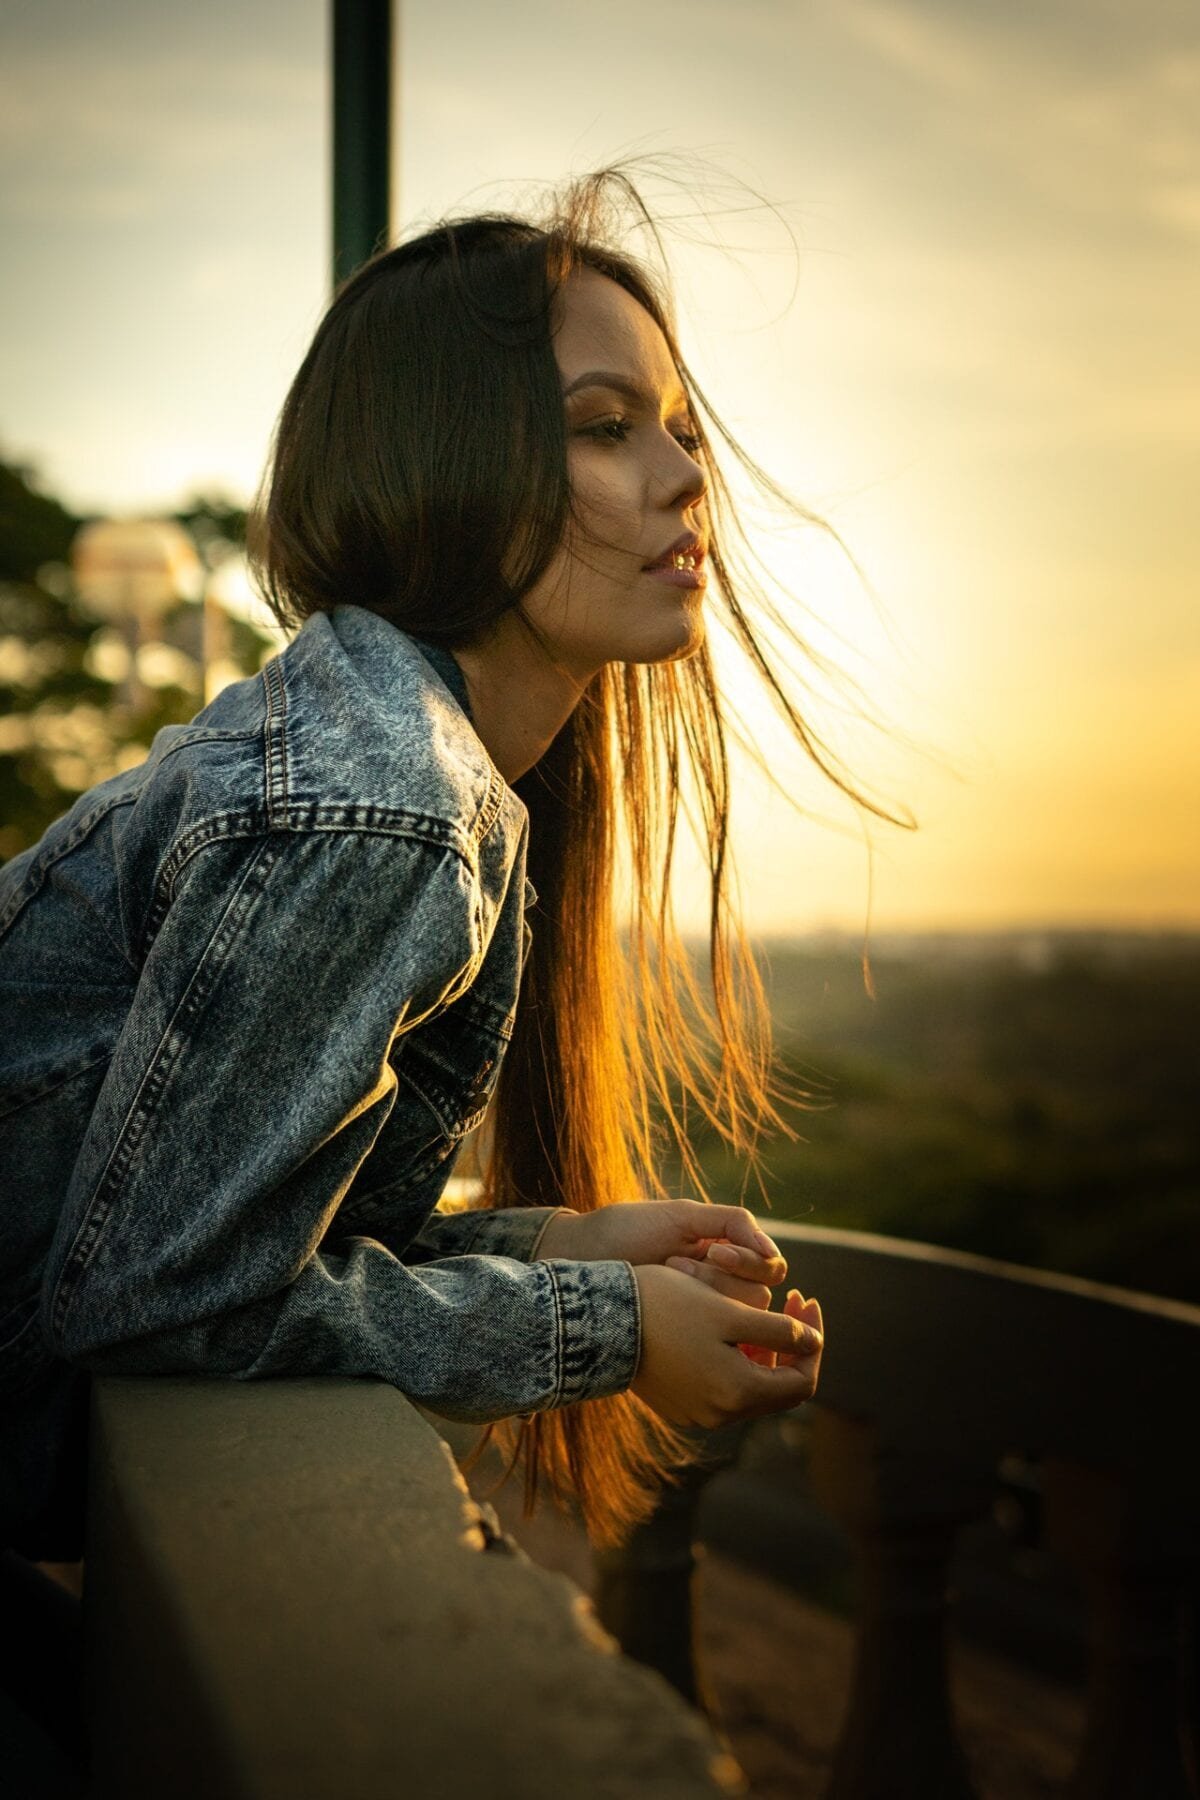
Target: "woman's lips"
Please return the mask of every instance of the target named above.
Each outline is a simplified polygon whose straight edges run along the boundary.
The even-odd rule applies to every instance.
[[[707,574],[703,561],[693,568],[680,568],[671,563],[662,563],[648,567],[642,572],[653,578],[681,588],[702,589],[707,586]]]

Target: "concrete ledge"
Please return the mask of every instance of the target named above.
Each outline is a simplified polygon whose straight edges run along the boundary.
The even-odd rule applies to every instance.
[[[168,1792],[182,1800],[381,1800],[409,1793],[430,1800],[486,1795],[491,1800],[688,1800],[740,1791],[740,1775],[703,1723],[659,1677],[621,1657],[572,1583],[529,1564],[470,1499],[443,1441],[401,1396],[382,1383],[325,1380],[259,1382],[105,1378],[94,1385],[86,1608],[89,1708],[97,1796]]]

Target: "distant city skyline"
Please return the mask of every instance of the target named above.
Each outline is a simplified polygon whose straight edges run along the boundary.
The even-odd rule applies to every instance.
[[[756,457],[840,532],[878,594],[879,609],[820,534],[759,535],[758,548],[809,607],[803,629],[861,683],[887,728],[863,725],[843,688],[814,677],[814,715],[858,775],[918,814],[918,834],[875,828],[870,915],[878,931],[937,926],[1200,924],[1200,507],[1200,12],[1182,0],[1153,0],[1133,13],[1108,0],[994,8],[981,0],[846,0],[832,8],[773,0],[613,1],[602,13],[521,0],[506,8],[409,0],[399,8],[396,229],[460,208],[517,203],[540,184],[638,150],[704,158],[765,195],[782,215],[738,213],[746,194],[707,185],[693,245],[674,233],[685,345],[704,388]],[[275,415],[328,297],[328,39],[322,0],[215,0],[201,12],[133,0],[38,0],[0,13],[0,210],[7,250],[0,350],[0,454],[36,465],[46,487],[83,513],[167,511],[197,489],[249,500],[264,463]],[[757,778],[741,781],[738,837],[747,920],[763,932],[866,923],[869,862],[857,820],[771,729],[762,746],[785,787],[838,828],[806,823]],[[762,704],[732,675],[734,697],[759,725]],[[681,913],[700,919],[692,881],[681,890]]]

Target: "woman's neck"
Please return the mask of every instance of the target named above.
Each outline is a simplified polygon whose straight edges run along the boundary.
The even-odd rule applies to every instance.
[[[498,621],[485,641],[452,652],[467,682],[473,726],[500,773],[511,786],[541,758],[576,706],[591,676],[581,676],[554,662],[516,612],[508,612]]]

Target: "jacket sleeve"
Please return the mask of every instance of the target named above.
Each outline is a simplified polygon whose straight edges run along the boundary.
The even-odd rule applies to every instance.
[[[192,856],[148,954],[71,1179],[44,1282],[43,1327],[58,1354],[85,1367],[120,1372],[205,1372],[246,1378],[287,1373],[374,1374],[447,1416],[481,1421],[620,1391],[635,1375],[639,1346],[638,1296],[627,1263],[521,1262],[508,1255],[464,1255],[410,1269],[373,1237],[337,1235],[336,1209],[394,1105],[397,1078],[387,1055],[393,1039],[469,987],[483,954],[475,880],[452,848],[396,835],[327,831],[219,841]]]
[[[470,1253],[508,1256],[527,1263],[538,1258],[540,1242],[550,1221],[561,1209],[554,1207],[517,1207],[468,1209],[444,1214],[435,1211],[403,1252],[404,1260],[410,1263],[428,1259]]]

